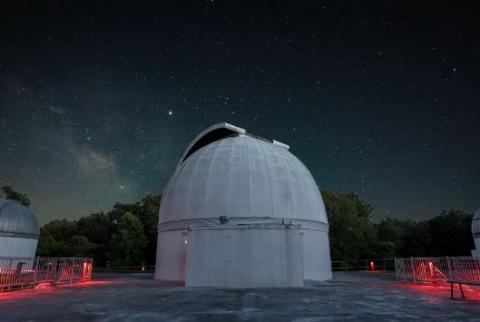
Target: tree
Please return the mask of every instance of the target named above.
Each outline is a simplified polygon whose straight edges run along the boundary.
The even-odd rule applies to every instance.
[[[11,185],[6,185],[1,187],[1,190],[4,192],[6,199],[18,201],[18,202],[27,207],[28,207],[32,204],[31,203],[27,195],[19,192],[15,191]]]
[[[142,262],[149,264],[155,264],[156,242],[157,238],[156,229],[160,202],[158,196],[147,196],[139,202],[128,204],[115,204],[112,210],[107,213],[102,212],[91,214],[76,221],[60,220],[54,220],[42,226],[38,249],[39,254],[43,256],[92,256],[96,266],[105,266],[108,261],[116,265],[126,265],[130,263],[138,264]],[[129,237],[133,238],[134,252],[129,248],[130,246],[127,242]],[[133,215],[133,226],[125,226],[125,222]]]
[[[146,239],[145,249],[145,253],[144,258],[146,263],[150,264],[154,264],[156,255],[157,235],[157,226],[159,213],[160,201],[160,196],[149,195],[142,199],[141,206],[141,211],[138,217],[142,223]]]
[[[382,256],[392,257],[395,256],[407,257],[412,256],[465,256],[470,254],[470,250],[474,247],[473,240],[470,229],[472,215],[458,210],[450,210],[428,220],[415,222],[411,220],[406,220],[386,218],[376,225],[376,241],[377,249],[384,245],[392,246]]]
[[[37,254],[40,256],[51,257],[60,256],[64,253],[65,243],[62,241],[58,241],[47,231],[42,228],[39,238],[37,250]]]
[[[38,254],[44,256],[73,256],[67,246],[72,237],[76,235],[77,227],[77,221],[69,221],[65,219],[61,220],[53,220],[43,226],[40,231],[40,236],[38,246]]]
[[[429,252],[428,250],[431,243],[431,236],[430,231],[428,225],[426,221],[412,222],[414,221],[406,221],[402,223],[408,228],[404,230],[404,234],[400,236],[399,244],[399,248],[397,249],[396,256],[408,257],[411,256],[429,256]]]
[[[407,246],[406,244],[414,233],[417,228],[417,223],[410,220],[403,220],[387,217],[379,222],[378,224],[374,225],[376,230],[376,238],[375,257],[393,257],[401,255],[402,251],[404,251]],[[410,236],[406,238],[406,240],[404,236]],[[424,241],[424,238],[419,239]]]
[[[472,248],[474,248],[473,238],[471,232],[471,227],[472,215],[459,210],[451,210],[447,212],[440,213],[442,214],[431,219],[427,223],[431,238],[431,243],[427,253],[431,256],[469,256]]]
[[[77,225],[77,235],[86,237],[88,241],[96,245],[90,251],[90,256],[93,256],[95,265],[100,266],[105,266],[107,261],[108,245],[115,225],[108,214],[101,213],[95,213],[79,219]]]
[[[373,210],[372,206],[366,201],[359,198],[356,194],[352,193],[343,194],[322,190],[322,194],[325,204],[329,221],[331,254],[334,260],[357,259],[370,257],[372,253],[372,248],[374,241],[374,230],[371,221],[371,217]]]
[[[156,251],[157,231],[158,216],[160,204],[160,197],[155,195],[148,195],[139,202],[131,204],[115,204],[112,210],[109,214],[111,220],[118,222],[123,215],[128,212],[138,218],[141,223],[145,236],[145,243],[143,259],[147,264],[154,264],[155,262]]]
[[[145,236],[142,225],[139,219],[131,213],[127,211],[120,219],[118,223],[118,227],[116,231],[112,236],[109,246],[110,252],[108,257],[114,265],[124,265],[128,266],[135,265],[139,265],[143,259],[143,249],[145,245]]]
[[[93,243],[89,242],[88,238],[81,236],[76,235],[78,236],[73,236],[70,240],[67,246],[69,254],[69,256],[80,257],[87,257],[91,256],[91,251],[97,246]]]

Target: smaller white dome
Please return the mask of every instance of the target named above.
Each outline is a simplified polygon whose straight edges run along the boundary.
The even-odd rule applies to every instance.
[[[472,233],[474,236],[480,236],[480,209],[476,211],[472,219],[472,223],[471,227]]]
[[[15,201],[3,199],[0,199],[0,235],[34,237],[38,238],[40,231],[38,222],[35,216],[30,209]]]

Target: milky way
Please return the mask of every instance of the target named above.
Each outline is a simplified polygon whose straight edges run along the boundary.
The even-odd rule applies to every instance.
[[[160,193],[185,146],[203,129],[216,122],[227,121],[258,135],[283,141],[310,169],[320,187],[335,191],[353,191],[374,203],[376,217],[428,218],[452,207],[471,211],[480,206],[480,8],[478,2],[463,3],[436,2],[434,7],[424,4],[406,4],[401,1],[355,2],[349,5],[331,2],[250,4],[210,1],[152,3],[129,1],[120,6],[116,2],[54,1],[38,4],[28,1],[8,1],[0,11],[0,180],[29,195],[41,222],[57,218],[77,218],[96,211],[107,210],[116,202],[132,202],[149,193]]]

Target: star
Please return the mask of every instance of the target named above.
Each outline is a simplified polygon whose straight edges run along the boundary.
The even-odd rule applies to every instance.
[[[173,111],[171,110],[169,110],[168,113],[169,116],[172,116],[173,115]]]

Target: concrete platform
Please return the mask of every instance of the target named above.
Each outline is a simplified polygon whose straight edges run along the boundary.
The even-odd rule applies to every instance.
[[[179,321],[329,321],[333,320],[370,321],[401,321],[408,320],[431,321],[480,321],[480,294],[472,290],[467,290],[467,300],[450,300],[448,286],[417,286],[401,284],[391,280],[391,276],[378,273],[336,273],[334,281],[322,283],[309,283],[309,287],[299,288],[229,289],[197,288],[187,288],[172,284],[168,285],[154,280],[148,275],[97,274],[95,281],[72,286],[42,287],[37,289],[7,294],[0,294],[0,321]]]

